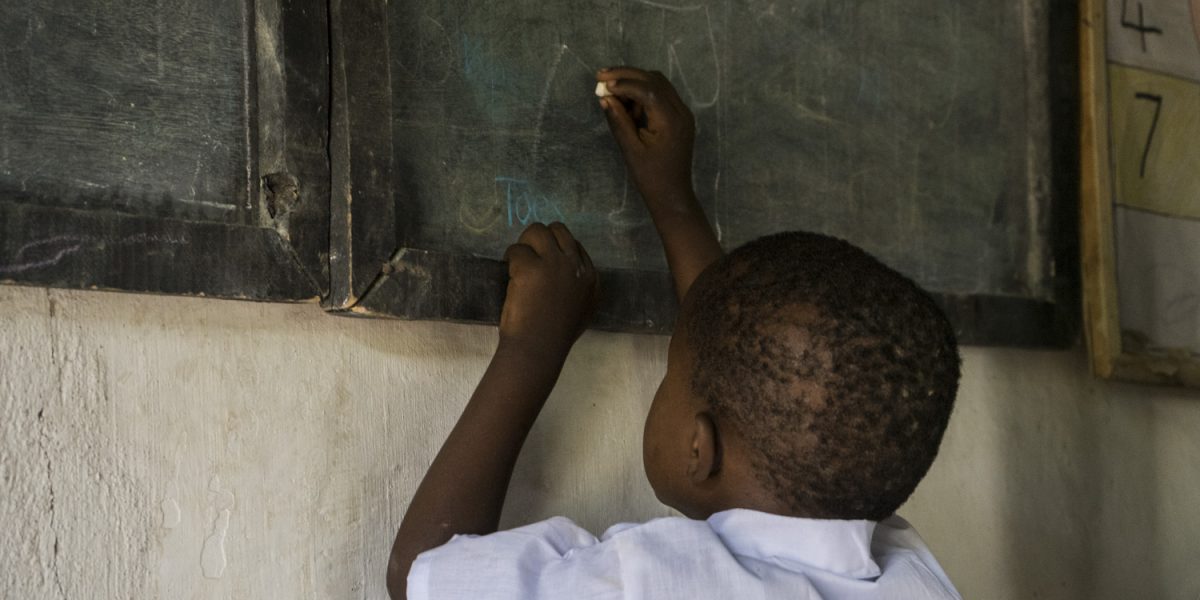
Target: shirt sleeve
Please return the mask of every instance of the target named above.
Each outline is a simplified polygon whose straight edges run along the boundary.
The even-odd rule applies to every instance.
[[[605,588],[619,593],[619,580],[614,573],[604,574],[619,566],[608,565],[597,538],[568,519],[558,517],[516,529],[483,536],[460,535],[441,546],[422,553],[413,563],[407,581],[407,600],[506,599],[529,600],[546,597],[546,592],[572,590],[572,594],[587,589],[592,597],[604,597]]]

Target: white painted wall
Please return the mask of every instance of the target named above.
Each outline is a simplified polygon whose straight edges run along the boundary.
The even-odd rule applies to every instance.
[[[386,554],[406,501],[487,363],[495,332],[487,327],[352,320],[327,316],[314,307],[0,287],[0,585],[2,598],[381,598]],[[1096,383],[1087,374],[1081,353],[966,349],[966,378],[942,457],[903,514],[915,522],[967,598],[1198,598],[1200,590],[1200,440],[1200,396],[1182,391]],[[666,514],[643,480],[639,458],[641,418],[665,365],[665,338],[588,333],[582,340],[523,455],[510,497],[508,525],[562,513],[597,531],[617,520],[643,519]]]

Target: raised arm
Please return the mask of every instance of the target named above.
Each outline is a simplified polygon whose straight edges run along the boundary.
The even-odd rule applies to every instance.
[[[669,81],[662,74],[629,67],[617,67],[603,70],[597,74],[598,81],[605,83],[612,96],[600,99],[610,127],[624,155],[628,169],[649,210],[650,214],[663,243],[679,301],[683,301],[692,283],[707,266],[721,257],[722,250],[694,192],[691,179],[694,136],[694,117]]]
[[[406,599],[406,580],[412,564],[420,553],[441,545],[457,534],[488,534],[496,531],[514,464],[527,435],[557,379],[569,351],[594,311],[597,286],[596,272],[586,252],[563,225],[532,225],[506,253],[511,278],[501,318],[499,342],[493,359],[460,418],[424,478],[410,504],[393,545],[387,573],[387,586],[392,599]]]

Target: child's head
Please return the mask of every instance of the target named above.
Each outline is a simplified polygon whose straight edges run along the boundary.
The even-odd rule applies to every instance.
[[[847,242],[811,233],[785,233],[759,239],[734,251],[707,269],[691,288],[676,325],[668,360],[668,371],[647,418],[644,447],[647,475],[661,500],[698,519],[719,510],[740,507],[813,518],[881,520],[892,514],[911,494],[934,460],[951,412],[957,388],[960,361],[952,328],[934,301],[914,283]]]

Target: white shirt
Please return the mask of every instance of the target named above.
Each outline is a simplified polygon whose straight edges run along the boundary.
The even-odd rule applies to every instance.
[[[558,599],[780,599],[961,599],[956,590],[914,529],[898,516],[881,522],[818,520],[786,517],[738,509],[715,514],[705,521],[669,517],[638,525],[624,524],[611,527],[599,540],[567,519],[559,517],[520,528],[484,536],[457,536],[444,545],[421,554],[412,566],[408,580],[408,600],[508,599],[521,600]]]

